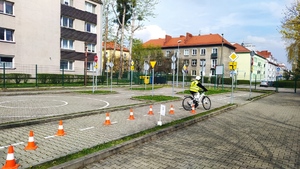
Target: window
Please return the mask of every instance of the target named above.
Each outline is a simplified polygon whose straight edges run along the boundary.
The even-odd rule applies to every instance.
[[[69,28],[73,28],[73,21],[75,20],[70,18],[63,16],[61,18],[61,26]]]
[[[90,23],[86,23],[85,26],[85,31],[92,33],[96,33],[96,26],[95,25]]]
[[[213,54],[217,54],[218,52],[217,48],[213,48],[212,51]]]
[[[5,64],[5,68],[13,68],[13,63],[12,65],[13,61],[12,63],[13,59],[12,57],[4,57],[0,56],[0,68],[4,68],[4,62]]]
[[[158,61],[157,62],[158,66],[162,66],[163,64],[161,63],[164,63],[160,60]]]
[[[87,64],[87,70],[91,71],[95,71],[96,70],[95,67],[95,62],[93,61],[88,61]]]
[[[216,69],[212,69],[210,72],[211,75],[214,76],[215,76],[216,71],[214,70]]]
[[[192,76],[196,76],[196,70],[192,70]]]
[[[184,60],[184,65],[188,66],[189,64],[189,60],[187,59]]]
[[[166,51],[166,57],[170,57],[171,51]]]
[[[211,68],[216,68],[217,63],[217,59],[212,59],[211,62]]]
[[[13,15],[13,8],[14,4],[11,2],[6,1],[2,0],[0,0],[0,13],[9,14],[9,15]]]
[[[61,48],[66,49],[74,50],[73,49],[73,42],[75,41],[71,40],[63,39],[61,41]]]
[[[191,66],[197,66],[197,59],[192,59],[191,64]]]
[[[184,56],[190,55],[189,54],[189,49],[185,49],[184,52]]]
[[[203,67],[201,66],[205,67],[206,65],[206,60],[204,59],[200,59],[200,67]]]
[[[91,13],[95,13],[96,4],[95,6],[94,4],[87,2],[85,2],[86,11]]]
[[[61,0],[61,3],[69,6],[73,6],[73,0]]]
[[[200,54],[201,56],[205,56],[206,53],[206,49],[202,48],[204,49],[200,49]]]
[[[192,54],[193,56],[197,55],[197,49],[192,49]]]
[[[88,52],[92,52],[95,53],[96,51],[96,45],[94,44],[87,44],[87,50]]]
[[[14,30],[2,28],[0,26],[0,40],[5,41],[13,41],[13,36]]]
[[[63,69],[66,70],[73,70],[73,66],[74,62],[73,61],[69,61],[61,60],[60,63],[60,69],[63,70]]]

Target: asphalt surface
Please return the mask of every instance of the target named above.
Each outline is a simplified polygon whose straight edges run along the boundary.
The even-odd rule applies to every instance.
[[[144,101],[132,100],[131,96],[158,94],[177,96],[183,98],[183,95],[172,94],[172,88],[165,88],[152,91],[135,91],[127,89],[115,89],[119,93],[108,95],[91,95],[75,93],[66,91],[34,92],[10,92],[1,93],[0,101],[1,123],[2,125],[8,122],[27,120],[39,118],[59,117],[48,121],[44,121],[31,125],[26,125],[18,127],[11,127],[0,129],[0,164],[5,165],[8,145],[13,145],[15,150],[14,155],[17,163],[21,165],[19,168],[27,168],[70,154],[110,141],[117,139],[157,126],[157,121],[162,121],[162,124],[193,115],[189,112],[185,111],[181,108],[181,100],[163,103],[153,104],[153,116],[148,115],[149,107],[153,103],[148,103]],[[241,105],[248,103],[249,92],[235,92],[232,99],[230,93],[210,96],[212,103],[212,109],[217,108],[232,102]],[[34,131],[34,140],[38,148],[35,150],[23,150],[28,141],[28,135],[30,130]],[[55,136],[58,129],[59,119],[63,119],[63,126],[66,136]],[[109,111],[112,125],[107,126],[103,125],[106,119],[105,113]],[[165,116],[160,117],[159,112],[162,104],[165,106],[167,111]],[[133,109],[135,120],[128,120],[131,107]],[[175,110],[175,115],[169,115],[168,110],[172,104]],[[195,111],[198,113],[205,112],[201,107]],[[92,112],[89,116],[78,116],[78,114],[84,114]],[[53,167],[56,168],[68,168],[68,165]],[[176,87],[175,92],[184,90]],[[258,96],[258,93],[252,93],[252,97]],[[74,115],[74,119],[65,117]],[[69,162],[74,165],[79,162]],[[299,149],[299,139],[297,145]]]
[[[259,169],[300,169],[300,113],[299,109],[300,105],[300,94],[282,93],[278,93],[221,114],[174,132],[168,134],[158,138],[154,141],[143,144],[130,149],[125,150],[100,161],[86,166],[84,169],[148,169],[211,169],[244,168]]]

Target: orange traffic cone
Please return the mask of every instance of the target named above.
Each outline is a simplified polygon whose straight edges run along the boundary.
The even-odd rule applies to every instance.
[[[28,150],[35,150],[37,147],[34,141],[34,137],[32,136],[34,136],[33,131],[30,131],[29,136],[29,138],[28,145],[23,149]]]
[[[191,113],[194,114],[196,113],[195,109],[194,104],[192,104],[192,108]]]
[[[17,164],[16,163],[16,162],[14,158],[14,150],[12,145],[11,144],[8,148],[8,152],[6,162],[4,166],[3,165],[2,169],[16,169],[21,165]]]
[[[106,113],[106,119],[104,125],[111,125],[110,116],[109,118],[109,113]]]
[[[130,113],[129,120],[134,120],[135,119],[133,114],[133,110],[131,109],[130,108]]]
[[[174,114],[174,109],[172,104],[169,112],[169,114]]]
[[[151,104],[149,110],[148,115],[154,115],[152,108],[152,106]]]
[[[67,133],[65,133],[63,127],[63,123],[61,119],[59,122],[59,125],[58,130],[56,136],[63,136]]]

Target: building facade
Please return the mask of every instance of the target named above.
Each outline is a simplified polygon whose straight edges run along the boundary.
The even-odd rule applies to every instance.
[[[179,58],[179,75],[182,74],[182,69],[185,68],[188,75],[193,76],[201,76],[210,77],[216,75],[216,66],[220,65],[224,65],[224,77],[229,77],[230,75],[228,64],[229,60],[230,60],[228,56],[235,50],[235,47],[220,35],[219,34],[193,35],[189,33],[186,33],[186,36],[182,35],[179,37],[173,37],[166,35],[164,39],[152,39],[144,43],[145,46],[150,45],[160,46],[164,53],[166,58],[172,58],[172,56]],[[179,50],[179,56],[177,54]]]
[[[101,39],[101,26],[102,4],[101,0],[25,0],[0,0],[0,68],[5,67],[7,73],[23,73],[34,74],[34,70],[32,66],[37,65],[39,72],[48,73],[60,73],[63,69],[66,73],[79,74],[84,74],[86,64],[89,74],[95,69],[93,61],[96,55],[101,56],[100,51],[102,50]]]

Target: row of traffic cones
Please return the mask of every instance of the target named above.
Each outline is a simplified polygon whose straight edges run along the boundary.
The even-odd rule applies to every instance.
[[[109,113],[106,113],[106,118],[104,124],[104,125],[108,126],[106,125],[111,125],[111,123]],[[131,107],[130,112],[130,114],[128,120],[134,120],[135,118],[133,113],[133,109]],[[152,107],[152,106],[151,104],[149,110],[148,115],[154,115]],[[171,105],[171,107],[169,111],[169,114],[173,114],[175,113],[174,110],[173,105]]]
[[[1,168],[4,169],[17,169],[20,165],[16,163],[16,161],[14,157],[14,149],[12,145],[11,144],[8,148],[8,151],[5,165]],[[38,146],[35,143],[34,138],[34,134],[32,130],[29,133],[29,137],[27,146],[23,149],[26,150],[36,150]],[[58,130],[56,136],[61,136],[65,135],[65,132],[64,132],[62,120],[60,120]]]
[[[14,149],[12,145],[11,144],[8,148],[8,152],[5,165],[1,168],[4,169],[17,169],[20,165],[16,163],[16,161],[14,157]],[[32,130],[29,133],[29,137],[27,146],[23,149],[28,150],[36,150],[38,147],[35,142],[34,139],[34,134]],[[66,134],[63,127],[63,123],[61,119],[59,122],[58,132],[57,130],[56,136],[63,136]],[[105,125],[111,125],[110,116],[109,118],[109,113],[106,113],[106,118],[104,124]],[[134,120],[135,118],[133,114],[133,109],[130,109],[130,114],[128,119],[130,120]],[[148,115],[154,115],[152,107],[152,105],[150,105]],[[173,114],[175,113],[174,110],[173,105],[171,105],[169,112],[169,114]]]

